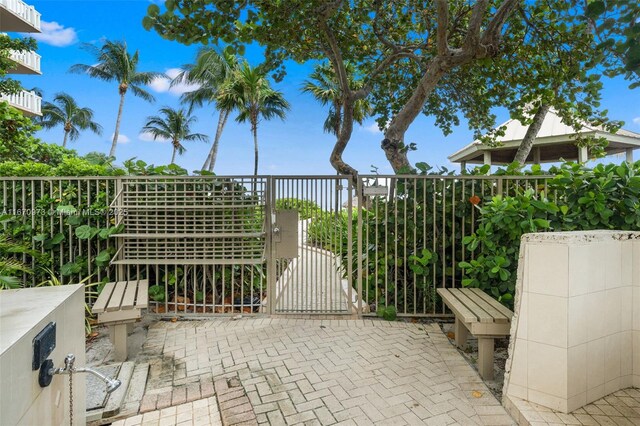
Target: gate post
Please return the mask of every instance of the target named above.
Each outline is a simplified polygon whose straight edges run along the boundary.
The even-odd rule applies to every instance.
[[[362,295],[363,275],[363,252],[362,232],[363,224],[362,213],[364,201],[363,186],[363,178],[358,174],[356,185],[357,213],[357,261],[356,265],[357,271],[357,314],[360,319],[363,312],[362,301],[363,293]]]
[[[276,270],[275,272],[276,263],[274,258],[273,239],[275,195],[275,183],[272,176],[267,176],[265,183],[265,245],[267,298],[267,311],[269,315],[273,315],[275,310],[276,286]]]
[[[124,213],[124,208],[123,203],[119,202],[117,198],[122,197],[124,186],[122,180],[122,176],[116,177],[115,193],[115,197],[112,203],[115,202],[113,212],[116,226],[122,223],[123,218],[121,217]],[[125,265],[119,263],[116,267],[116,274],[115,281],[123,281],[128,280],[129,277],[125,275]],[[116,237],[116,252],[120,250],[124,243],[124,239],[120,237]],[[107,214],[107,223],[109,223],[109,217]]]

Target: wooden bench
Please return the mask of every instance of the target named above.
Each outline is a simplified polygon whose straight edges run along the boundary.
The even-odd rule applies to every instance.
[[[93,306],[92,311],[94,314],[98,314],[98,323],[109,326],[109,334],[115,350],[114,361],[125,361],[127,358],[127,336],[132,327],[134,322],[141,317],[141,310],[148,307],[148,280],[139,280],[137,281],[127,281],[111,282],[106,284]]]
[[[448,288],[441,288],[436,291],[455,315],[455,340],[458,347],[464,347],[469,333],[477,337],[478,341],[478,368],[481,378],[488,380],[494,380],[494,339],[509,336],[513,312],[504,306],[481,290],[476,288],[466,288],[460,289]]]

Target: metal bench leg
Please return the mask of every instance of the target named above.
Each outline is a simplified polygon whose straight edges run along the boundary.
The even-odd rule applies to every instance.
[[[486,380],[494,380],[494,338],[478,337],[478,369],[481,377]]]
[[[114,359],[117,362],[121,362],[126,361],[127,357],[127,324],[125,323],[123,324],[116,324],[110,326],[110,334],[113,333],[112,342],[114,346],[114,352],[115,350]]]
[[[456,318],[455,323],[455,329],[454,329],[456,345],[460,348],[464,348],[467,342],[468,335],[468,331],[463,322]]]

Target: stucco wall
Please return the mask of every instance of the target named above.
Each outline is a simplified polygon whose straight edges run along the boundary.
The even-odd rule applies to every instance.
[[[67,375],[55,375],[49,387],[41,388],[38,383],[38,371],[32,370],[33,346],[33,338],[51,321],[56,322],[56,347],[49,357],[57,367],[62,367],[65,356],[69,353],[76,354],[76,367],[85,366],[84,315],[84,285],[66,285],[68,286],[50,287],[0,291],[0,425],[58,425],[69,424],[69,383]],[[85,425],[85,378],[83,374],[75,375],[74,386],[74,425]]]
[[[559,411],[570,412],[620,389],[633,386],[640,387],[640,233],[612,231],[527,234],[522,238],[516,294],[516,302],[504,388],[505,397],[515,397],[533,402]]]

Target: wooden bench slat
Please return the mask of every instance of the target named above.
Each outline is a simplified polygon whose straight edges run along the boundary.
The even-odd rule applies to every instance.
[[[120,281],[116,283],[116,284],[106,309],[107,313],[108,312],[116,311],[121,309],[121,305],[125,289],[126,289],[126,282]]]
[[[462,292],[491,316],[496,323],[508,323],[511,318],[504,315],[491,303],[482,297],[471,289],[463,289]]]
[[[455,295],[451,293],[450,289],[443,288],[439,288],[437,291],[449,307],[460,320],[466,323],[473,323],[478,321],[477,316],[463,304],[459,301]]]
[[[478,322],[483,323],[493,323],[494,321],[492,316],[483,309],[475,302],[463,292],[459,289],[450,289],[451,293],[473,313],[478,318]]]
[[[114,282],[106,283],[96,301],[93,306],[92,311],[94,313],[100,313],[104,312],[106,307],[108,303],[115,284]]]
[[[494,307],[497,310],[501,312],[504,316],[508,318],[510,323],[513,316],[513,312],[509,309],[491,297],[486,293],[480,289],[476,288],[472,288],[471,290]]]
[[[125,281],[126,289],[122,301],[121,305],[121,309],[126,310],[133,309],[135,302],[135,298],[137,287],[136,283],[132,281]]]
[[[148,279],[138,281],[137,290],[137,294],[135,306],[137,308],[143,309],[148,307]]]

